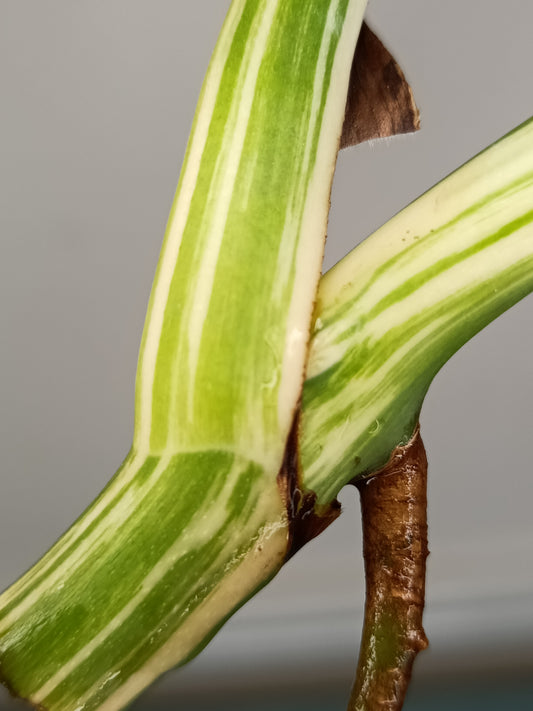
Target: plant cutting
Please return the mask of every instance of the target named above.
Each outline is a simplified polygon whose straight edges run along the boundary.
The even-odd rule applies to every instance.
[[[332,173],[342,127],[352,58],[365,3],[311,2],[305,18],[298,3],[233,2],[217,47],[203,90],[152,293],[139,361],[134,445],[124,464],[100,498],[31,571],[5,593],[0,604],[0,674],[15,692],[48,709],[121,708],[161,672],[190,658],[205,644],[231,612],[275,574],[291,552],[335,518],[337,492],[348,481],[361,482],[386,466],[396,449],[413,441],[423,395],[438,368],[470,336],[532,289],[531,185],[531,124],[526,124],[438,186],[379,231],[322,280],[316,297]]]

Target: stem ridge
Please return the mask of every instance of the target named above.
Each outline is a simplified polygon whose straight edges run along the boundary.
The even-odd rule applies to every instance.
[[[418,427],[407,445],[396,448],[386,466],[371,477],[357,483],[361,502],[366,589],[365,615],[357,673],[347,711],[398,711],[402,708],[416,655],[429,645],[422,624],[425,594],[426,559],[428,555],[427,536],[427,458]]]

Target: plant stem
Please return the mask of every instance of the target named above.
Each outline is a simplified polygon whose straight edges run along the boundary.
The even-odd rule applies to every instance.
[[[412,439],[407,445],[395,449],[388,464],[369,479],[357,482],[361,502],[366,588],[365,615],[357,674],[347,711],[398,711],[402,708],[415,657],[428,643],[422,625],[424,602],[427,549],[427,459],[418,427]]]
[[[533,289],[533,124],[526,124],[425,195],[378,232],[322,280],[317,302],[305,387],[300,401],[300,389],[307,358],[307,339],[319,268],[333,167],[341,131],[349,70],[365,0],[331,0],[314,3],[234,0],[203,90],[155,281],[139,361],[134,445],[120,470],[103,493],[41,561],[0,597],[0,677],[18,694],[51,711],[117,711],[168,668],[186,662],[208,642],[228,616],[277,572],[290,552],[319,529],[296,531],[290,516],[310,519],[301,502],[320,515],[347,481],[378,470],[396,446],[411,437],[426,388],[441,365],[474,333]],[[301,401],[301,423],[290,465],[299,480],[284,491],[277,481],[295,411]]]
[[[393,449],[411,439],[428,386],[441,367],[471,337],[533,289],[533,120],[528,120],[428,191],[357,247],[322,278],[317,298],[301,411],[300,448],[303,487],[316,493],[318,504],[326,504],[355,476],[362,478],[380,469],[388,460]]]
[[[150,298],[137,369],[134,440],[130,454],[106,490],[40,562],[0,598],[0,677],[18,694],[51,711],[116,711],[128,703],[161,673],[188,660],[201,649],[230,614],[279,570],[287,553],[289,525],[277,481],[303,383],[311,318],[320,274],[332,179],[343,121],[351,64],[367,0],[232,0],[203,87]]]

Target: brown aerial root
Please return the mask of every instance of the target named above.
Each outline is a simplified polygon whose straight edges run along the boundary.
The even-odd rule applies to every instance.
[[[366,589],[365,615],[357,673],[347,711],[398,711],[402,708],[416,655],[429,645],[422,625],[425,591],[426,559],[428,554],[427,537],[427,461],[424,447],[418,427],[410,442],[394,451],[388,464],[370,478],[356,483],[361,501]]]

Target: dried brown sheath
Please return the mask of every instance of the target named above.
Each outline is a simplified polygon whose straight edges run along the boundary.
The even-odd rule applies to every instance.
[[[420,128],[419,112],[414,100],[412,91],[400,67],[378,38],[364,23],[358,40],[351,72],[345,118],[340,147],[344,148],[368,140],[416,131]]]
[[[347,711],[396,711],[402,708],[415,656],[428,645],[422,624],[424,603],[427,548],[427,460],[418,428],[408,445],[395,449],[387,466],[370,478],[356,484],[361,498],[366,589],[365,616],[357,674]]]

